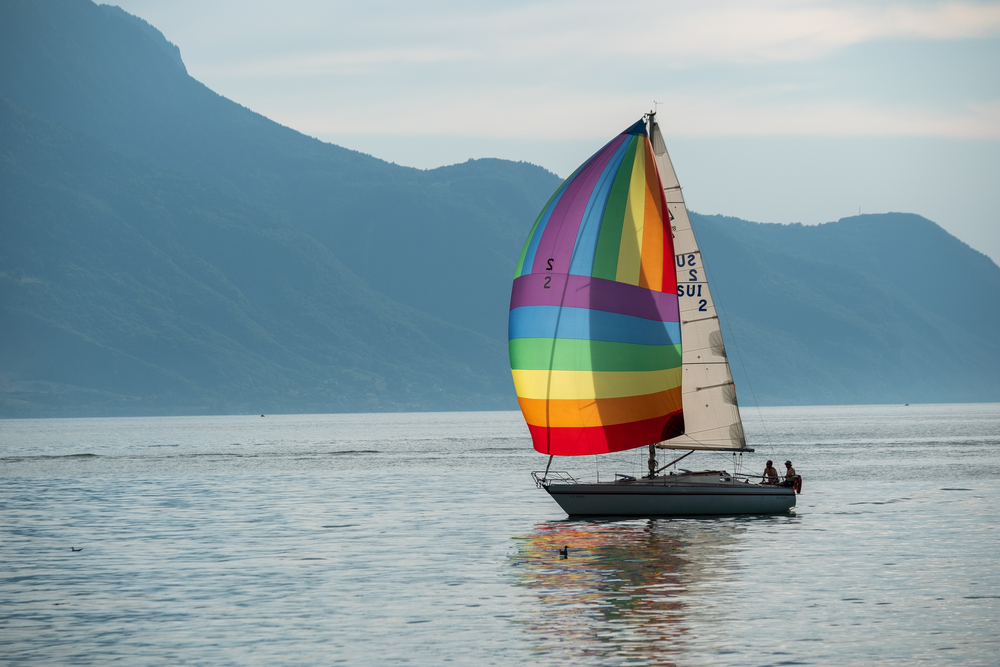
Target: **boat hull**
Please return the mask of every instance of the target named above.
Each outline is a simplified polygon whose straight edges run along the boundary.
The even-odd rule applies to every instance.
[[[635,517],[658,516],[712,516],[757,515],[786,513],[795,506],[796,494],[792,488],[760,485],[727,480],[691,482],[664,477],[651,480],[636,480],[601,483],[546,484],[544,488],[568,515],[584,517],[605,516]]]

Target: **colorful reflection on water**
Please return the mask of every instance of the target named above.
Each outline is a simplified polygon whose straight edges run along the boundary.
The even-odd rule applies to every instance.
[[[515,537],[519,544],[511,558],[516,582],[538,600],[530,617],[522,619],[536,643],[535,650],[568,663],[583,661],[591,665],[610,658],[614,664],[673,664],[672,658],[684,652],[690,639],[690,616],[703,614],[703,606],[692,607],[692,601],[708,592],[724,590],[726,580],[735,575],[727,557],[746,528],[738,522],[651,519],[645,520],[606,522],[559,521],[540,524],[528,535]],[[715,614],[724,613],[724,606],[711,605]],[[566,558],[559,552],[568,546]]]

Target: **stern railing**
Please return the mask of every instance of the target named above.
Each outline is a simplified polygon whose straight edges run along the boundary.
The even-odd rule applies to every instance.
[[[543,488],[554,482],[559,482],[569,484],[577,484],[580,482],[568,472],[564,471],[533,471],[531,474],[538,488]]]

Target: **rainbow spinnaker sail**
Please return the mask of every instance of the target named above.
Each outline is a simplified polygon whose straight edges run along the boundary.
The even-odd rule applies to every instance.
[[[546,454],[573,455],[606,453],[644,446],[684,433],[681,392],[681,352],[674,251],[665,199],[644,122],[639,121],[598,151],[561,185],[541,212],[524,245],[515,270],[509,319],[509,353],[515,389],[536,450]]]

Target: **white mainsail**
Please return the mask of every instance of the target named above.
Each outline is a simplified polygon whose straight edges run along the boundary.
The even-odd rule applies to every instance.
[[[735,388],[721,332],[720,322],[711,294],[701,253],[692,228],[680,186],[658,126],[651,121],[651,142],[670,216],[675,251],[683,353],[682,395],[685,429],[685,434],[658,444],[658,448],[702,450],[745,450],[746,442],[736,398]]]

